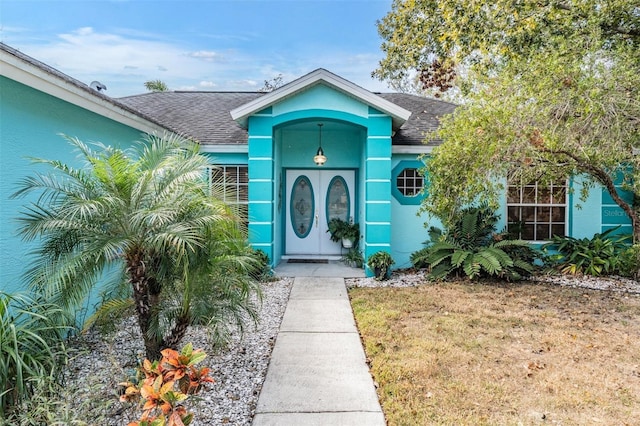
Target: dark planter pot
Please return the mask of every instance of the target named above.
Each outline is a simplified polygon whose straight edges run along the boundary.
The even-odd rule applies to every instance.
[[[389,269],[387,268],[376,267],[375,269],[374,267],[374,274],[376,279],[380,280],[384,280],[388,279],[389,275]]]

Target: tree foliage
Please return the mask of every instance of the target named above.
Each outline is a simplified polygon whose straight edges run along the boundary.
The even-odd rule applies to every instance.
[[[378,22],[378,31],[384,41],[382,47],[385,57],[373,75],[400,87],[409,80],[417,77],[425,87],[449,88],[454,77],[465,74],[465,69],[473,68],[486,73],[536,53],[559,51],[566,49],[568,42],[579,42],[578,51],[586,47],[590,51],[605,49],[609,51],[636,45],[640,39],[640,14],[636,0],[558,0],[524,1],[498,0],[491,2],[476,0],[394,0],[391,12]]]
[[[492,3],[455,0],[439,1],[395,0],[392,11],[378,24],[386,57],[373,74],[401,86],[403,81],[416,78],[426,90],[446,90],[454,86],[462,91],[466,100],[453,114],[443,120],[437,136],[445,142],[434,153],[427,167],[430,178],[429,196],[424,207],[427,211],[440,217],[452,218],[461,206],[482,198],[497,207],[504,177],[521,186],[535,180],[559,180],[574,175],[584,175],[583,198],[595,183],[602,185],[633,221],[636,238],[640,237],[640,225],[634,207],[618,196],[614,184],[621,175],[627,188],[640,196],[640,178],[635,150],[640,142],[640,9],[634,0],[603,1],[583,0],[514,2],[501,0]]]
[[[101,145],[95,150],[75,138],[69,141],[84,161],[84,167],[77,169],[58,161],[38,159],[33,161],[49,167],[49,173],[39,173],[24,180],[16,196],[34,192],[39,194],[37,202],[28,206],[21,216],[21,234],[25,240],[36,240],[41,244],[35,253],[35,261],[26,276],[34,289],[51,301],[65,307],[76,307],[98,283],[109,276],[107,292],[115,296],[99,309],[98,314],[133,306],[137,315],[148,358],[158,359],[162,348],[175,348],[191,324],[209,325],[218,336],[224,334],[231,318],[240,324],[248,317],[256,317],[251,295],[258,289],[251,276],[257,263],[241,228],[241,220],[223,201],[222,194],[211,194],[205,178],[208,160],[198,153],[197,145],[177,137],[148,137],[128,151]]]
[[[273,91],[277,89],[283,85],[284,83],[282,74],[278,74],[278,75],[268,80],[264,80],[264,86],[257,91],[263,93],[268,93]]]
[[[165,92],[169,90],[167,84],[160,80],[152,80],[144,82],[144,85],[147,90],[153,92]]]

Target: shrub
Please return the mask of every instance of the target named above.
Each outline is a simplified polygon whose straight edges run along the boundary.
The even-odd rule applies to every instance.
[[[52,304],[35,300],[25,294],[10,294],[0,291],[0,419],[9,411],[32,396],[36,387],[44,380],[55,382],[66,358],[63,340],[70,327],[66,325],[69,318],[62,309]]]
[[[367,260],[367,266],[374,272],[376,279],[380,280],[384,280],[388,278],[390,271],[391,266],[396,262],[389,253],[384,251],[379,251],[369,256]]]
[[[327,232],[330,233],[330,239],[335,242],[340,242],[344,240],[350,240],[354,246],[358,245],[360,235],[360,231],[359,224],[355,223],[351,223],[338,218],[332,218],[328,223],[328,227]]]
[[[87,388],[69,387],[62,384],[54,383],[46,378],[34,381],[33,392],[28,399],[23,400],[20,404],[12,408],[6,419],[6,425],[25,426],[62,425],[84,426],[108,424],[108,419],[113,412],[112,408],[114,404],[109,401],[102,401],[98,398],[86,398]],[[92,392],[98,392],[99,388],[95,384],[88,388]],[[86,413],[91,413],[91,419],[86,418]]]
[[[412,263],[413,267],[419,269],[423,269],[428,268],[429,264],[427,261],[427,257],[429,256],[430,251],[430,247],[423,247],[423,248],[414,252],[410,256],[410,262]]]
[[[568,236],[554,236],[551,241],[543,246],[543,250],[548,252],[553,265],[558,268],[561,272],[571,274],[582,274],[596,276],[623,273],[628,274],[637,262],[637,256],[634,260],[633,252],[628,252],[626,259],[625,254],[630,249],[628,243],[632,236],[625,234],[615,234],[619,226],[600,233],[596,233],[593,237],[580,239]]]
[[[634,244],[621,253],[619,260],[619,269],[618,273],[623,276],[632,278],[636,279],[640,278],[640,244]]]
[[[152,362],[145,358],[141,371],[144,375],[144,379],[138,385],[130,382],[121,383],[126,389],[120,398],[121,402],[142,401],[142,414],[139,422],[132,422],[128,426],[177,426],[190,424],[193,418],[193,414],[188,412],[183,404],[189,396],[199,392],[205,383],[212,383],[213,379],[209,375],[209,368],[196,369],[195,365],[201,362],[207,355],[201,350],[194,350],[190,342],[180,352],[170,349],[162,350],[162,360]]]
[[[257,263],[255,272],[252,273],[252,277],[257,281],[263,282],[271,279],[273,275],[270,258],[264,251],[257,249],[259,250],[252,250],[252,254],[255,258]]]
[[[473,279],[484,277],[495,277],[510,280],[518,280],[533,273],[535,261],[539,256],[529,243],[522,240],[510,239],[506,233],[496,233],[495,226],[499,217],[487,206],[465,208],[461,211],[458,220],[453,221],[448,230],[444,231],[434,227],[429,228],[430,241],[428,246],[412,254],[411,261],[415,267],[430,267],[429,278],[441,279],[451,275],[464,276]]]
[[[364,261],[363,256],[359,249],[353,247],[343,256],[342,261],[346,264],[358,268],[362,268]]]

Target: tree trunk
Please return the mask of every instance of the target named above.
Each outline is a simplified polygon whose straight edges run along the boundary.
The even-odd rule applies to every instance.
[[[178,346],[181,341],[186,333],[187,329],[190,325],[190,321],[188,315],[182,314],[177,318],[175,326],[172,329],[170,333],[163,341],[163,346],[176,350],[178,350]]]
[[[145,346],[146,357],[150,360],[157,360],[161,358],[161,342],[149,335],[149,330],[152,323],[153,307],[150,292],[150,277],[148,276],[143,254],[139,251],[126,256],[127,270],[133,291],[133,295],[139,326]]]

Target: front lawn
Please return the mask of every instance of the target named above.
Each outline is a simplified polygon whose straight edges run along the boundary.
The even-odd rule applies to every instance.
[[[510,284],[455,282],[451,283],[427,283],[413,288],[356,288],[349,290],[353,308],[388,425],[529,425],[546,424],[583,425],[587,424],[622,425],[640,424],[640,295],[562,287],[550,284]]]

